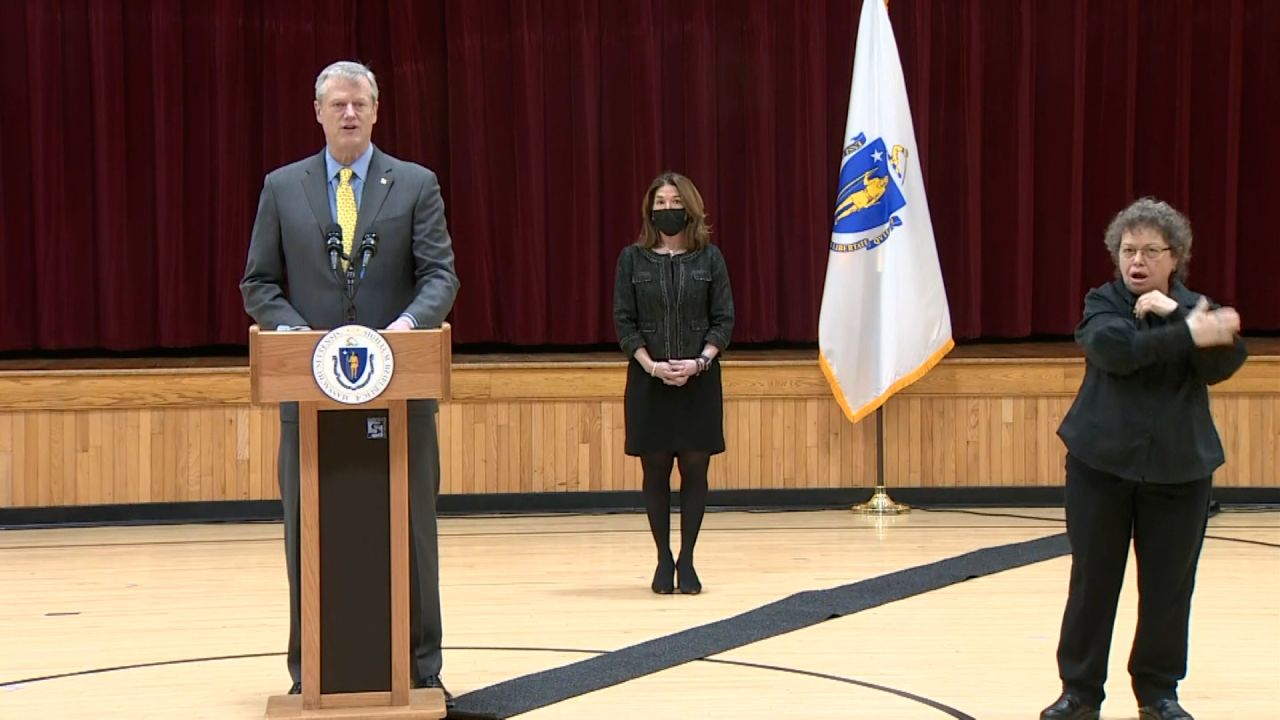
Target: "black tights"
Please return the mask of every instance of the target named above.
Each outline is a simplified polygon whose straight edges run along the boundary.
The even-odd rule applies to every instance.
[[[642,455],[643,485],[647,516],[660,561],[671,556],[669,536],[670,528],[670,478],[674,460],[678,459],[681,476],[680,502],[681,558],[688,562],[692,561],[694,548],[704,515],[707,501],[710,453],[705,451],[683,451],[676,453],[655,453]]]

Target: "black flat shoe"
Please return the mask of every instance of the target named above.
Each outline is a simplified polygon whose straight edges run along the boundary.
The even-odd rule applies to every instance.
[[[288,692],[289,695],[297,695],[301,694],[301,682],[294,682]]]
[[[702,590],[702,585],[698,576],[694,568],[691,560],[686,560],[683,558],[677,562],[678,580],[678,586],[682,594],[699,594]]]
[[[659,560],[651,585],[652,591],[657,594],[673,594],[675,587],[674,574],[677,566],[669,552],[664,559]]]
[[[1040,715],[1040,720],[1098,720],[1100,716],[1100,708],[1088,705],[1076,695],[1069,693],[1063,693],[1053,704],[1043,710]]]
[[[1194,720],[1192,716],[1183,709],[1175,699],[1162,699],[1151,705],[1139,707],[1139,720]]]

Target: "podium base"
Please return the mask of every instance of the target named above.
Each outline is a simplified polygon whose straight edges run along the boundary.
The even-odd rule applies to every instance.
[[[269,720],[366,720],[437,720],[448,716],[443,690],[436,688],[410,690],[409,704],[401,706],[377,705],[364,705],[357,707],[328,707],[313,709],[303,709],[302,695],[277,695],[269,698],[265,717]],[[322,704],[327,701],[347,705],[358,698],[350,698],[340,694],[320,696]]]

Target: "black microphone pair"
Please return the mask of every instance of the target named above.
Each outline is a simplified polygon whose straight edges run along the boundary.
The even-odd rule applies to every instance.
[[[340,258],[344,257],[342,250],[342,228],[336,223],[331,223],[326,229],[325,233],[326,241],[326,248],[329,254],[331,270],[336,273],[338,272]],[[362,280],[370,259],[376,254],[378,239],[376,233],[371,230],[364,235],[359,247],[361,257],[360,268],[360,276]],[[347,257],[348,263],[353,258]]]

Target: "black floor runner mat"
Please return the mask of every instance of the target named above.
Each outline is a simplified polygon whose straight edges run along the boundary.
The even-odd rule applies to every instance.
[[[1065,533],[1038,539],[992,547],[830,589],[801,592],[730,618],[675,633],[557,668],[518,677],[459,696],[448,718],[460,720],[479,718],[506,718],[692,661],[729,651],[764,639],[941,588],[970,579],[1009,570],[1069,554],[1070,550]]]

